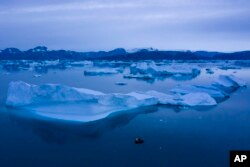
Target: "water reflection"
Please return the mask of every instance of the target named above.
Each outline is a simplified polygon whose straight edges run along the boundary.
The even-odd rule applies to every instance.
[[[8,109],[9,116],[11,121],[16,124],[20,127],[26,129],[31,129],[33,133],[40,137],[44,141],[50,143],[63,144],[65,143],[78,142],[86,140],[90,140],[97,139],[105,133],[126,125],[139,114],[145,114],[155,112],[158,110],[158,106],[151,106],[147,107],[143,107],[136,109],[114,113],[103,119],[95,121],[84,123],[68,121],[63,121],[52,119],[48,119],[36,115],[28,114],[22,114],[26,111],[12,109]]]

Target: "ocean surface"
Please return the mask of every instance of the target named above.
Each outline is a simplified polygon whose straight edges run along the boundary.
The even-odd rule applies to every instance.
[[[101,167],[165,167],[169,166],[174,167],[229,167],[229,150],[250,150],[250,91],[249,87],[250,79],[250,68],[246,67],[224,69],[210,63],[209,68],[215,72],[209,75],[203,67],[197,77],[182,80],[178,79],[167,78],[150,81],[123,78],[123,74],[84,76],[84,67],[53,68],[45,71],[39,71],[23,69],[7,69],[1,68],[0,77],[0,167],[7,167]],[[59,120],[49,120],[32,116],[21,110],[13,110],[5,105],[8,89],[8,84],[12,81],[22,81],[34,84],[54,83],[77,87],[81,87],[109,93],[128,93],[132,91],[144,91],[153,90],[165,92],[179,84],[205,84],[220,74],[233,74],[247,82],[247,88],[241,88],[235,92],[226,100],[213,107],[205,108],[195,108],[164,106],[150,106],[116,113],[109,117],[100,120],[84,123]],[[144,140],[144,144],[134,144],[135,137],[139,137]],[[117,85],[116,82],[125,82],[126,86]],[[87,112],[89,108],[82,108],[83,112]]]

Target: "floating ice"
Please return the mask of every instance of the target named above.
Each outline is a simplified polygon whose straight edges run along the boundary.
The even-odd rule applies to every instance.
[[[134,74],[136,75],[132,74],[124,74],[124,76],[122,77],[126,78],[130,78],[128,79],[133,78],[147,80],[153,80],[156,78],[152,76],[154,75],[147,74],[149,75],[145,74]]]
[[[178,86],[170,91],[172,92],[182,94],[184,95],[185,94],[198,92],[201,93],[206,93],[210,95],[212,97],[217,101],[220,101],[228,97],[229,95],[226,93],[222,91],[216,87],[212,86],[208,86],[192,85],[181,85],[183,86]]]
[[[131,73],[149,74],[160,75],[184,75],[196,75],[200,73],[200,69],[198,67],[194,66],[179,64],[175,64],[158,66],[153,62],[145,63],[147,62],[141,62],[143,63],[132,64],[130,68]]]
[[[99,103],[106,105],[118,106],[122,106],[130,108],[134,108],[144,106],[155,105],[158,103],[158,99],[146,94],[135,92],[130,92],[132,93],[124,94],[116,93],[110,94],[106,94],[106,95],[99,98]]]
[[[33,75],[34,79],[35,78],[41,77],[41,75],[37,74]]]
[[[96,68],[92,69],[87,69],[84,71],[84,75],[92,76],[99,75],[108,75],[115,74],[119,73],[119,70],[118,69],[108,68]]]
[[[226,92],[230,92],[229,93],[237,89],[237,88],[246,86],[246,82],[245,82],[238,78],[232,75],[220,75],[217,79],[213,84],[213,86],[217,87],[222,90]]]
[[[133,109],[139,107],[155,105],[159,104],[164,105],[169,105],[188,106],[192,107],[199,106],[212,106],[216,105],[219,99],[223,99],[229,95],[223,91],[233,88],[234,90],[242,86],[246,86],[246,83],[232,75],[228,76],[221,75],[211,86],[199,86],[195,85],[187,86],[179,86],[169,91],[172,93],[164,93],[155,91],[139,92],[133,92],[124,94],[120,93],[111,93],[107,94],[92,90],[81,88],[76,88],[58,84],[33,85],[20,81],[10,83],[7,96],[6,105],[27,110],[32,111],[38,115],[53,118],[76,121],[91,121],[104,118],[115,112]]]
[[[150,62],[143,62],[135,63],[130,66],[129,71],[126,71],[124,74],[124,78],[129,78],[146,79],[144,80],[151,79],[167,77],[170,77],[177,80],[182,80],[191,79],[199,75],[200,73],[200,69],[196,66],[185,65],[175,64],[167,65],[165,64],[160,66],[155,64],[156,63],[152,61]]]
[[[6,104],[10,106],[20,106],[36,104],[44,104],[60,102],[84,101],[96,101],[98,97],[98,96],[105,95],[101,92],[82,88],[77,88],[56,84],[47,84],[39,86],[26,83],[21,81],[16,81],[18,82],[11,82],[9,85],[8,94]]]
[[[165,94],[160,92],[154,91],[148,91],[147,94],[152,96],[158,99],[158,103],[161,104],[173,105],[186,106],[213,106],[217,104],[217,103],[209,94],[205,93],[199,93],[201,92],[194,93],[190,93],[183,95],[173,94],[175,95]]]
[[[121,86],[127,85],[127,83],[123,82],[117,82],[114,84]]]

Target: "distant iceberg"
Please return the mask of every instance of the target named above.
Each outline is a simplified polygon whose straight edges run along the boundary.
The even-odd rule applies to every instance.
[[[148,80],[150,79],[163,78],[171,77],[172,79],[179,80],[186,80],[191,79],[197,77],[200,73],[200,69],[198,66],[192,65],[193,66],[182,64],[171,64],[157,65],[154,61],[151,61],[147,62],[140,62],[134,63],[130,66],[128,70],[124,72],[124,78],[132,78]]]
[[[119,73],[119,69],[107,68],[94,68],[92,69],[87,69],[84,71],[84,75],[88,76],[103,75],[108,75],[117,74]]]
[[[67,120],[86,122],[104,118],[115,112],[133,109],[140,107],[160,104],[161,105],[171,105],[195,107],[198,106],[214,106],[221,100],[229,96],[226,88],[233,88],[233,90],[246,85],[246,83],[232,75],[228,76],[221,75],[212,85],[206,86],[199,86],[195,85],[187,86],[177,86],[176,88],[169,90],[169,93],[165,93],[154,91],[122,93],[112,93],[106,94],[98,91],[82,88],[76,88],[58,84],[33,85],[21,81],[11,82],[9,86],[6,104],[8,106],[27,110],[31,110],[38,115],[53,118]]]

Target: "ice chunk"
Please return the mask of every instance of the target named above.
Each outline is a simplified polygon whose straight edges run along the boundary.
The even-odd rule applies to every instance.
[[[146,74],[134,74],[136,75],[130,74],[126,74],[122,77],[127,78],[133,78],[145,80],[153,80],[156,78],[151,75],[149,73],[148,75]]]
[[[93,69],[87,69],[84,71],[84,75],[88,76],[101,75],[108,75],[115,74],[119,73],[119,70],[118,69],[106,68],[97,68]]]
[[[220,89],[221,89],[226,92],[230,92],[229,93],[235,90],[240,87],[246,86],[246,83],[240,79],[232,75],[220,75],[217,79],[213,84],[214,86],[219,88]]]
[[[127,85],[127,83],[123,82],[117,82],[114,84],[121,86]]]

